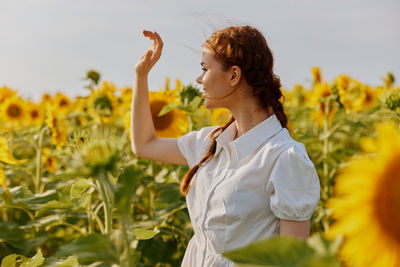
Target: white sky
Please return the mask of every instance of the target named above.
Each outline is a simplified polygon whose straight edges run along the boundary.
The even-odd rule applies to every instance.
[[[363,82],[373,85],[381,84],[381,78],[390,70],[400,82],[400,0],[266,0],[262,1],[210,0],[147,0],[0,0],[0,86],[6,85],[19,91],[25,96],[38,100],[44,92],[54,93],[60,90],[70,96],[86,95],[85,82],[81,80],[90,68],[100,72],[103,79],[114,82],[118,87],[133,85],[135,63],[152,43],[141,35],[142,29],[158,31],[164,42],[163,55],[149,76],[149,90],[156,90],[164,84],[165,77],[180,78],[184,84],[193,83],[200,72],[201,44],[214,29],[234,24],[248,24],[256,27],[264,33],[275,58],[275,73],[279,75],[283,86],[290,88],[296,83],[309,84],[311,66],[320,66],[324,77],[330,81],[339,74],[346,73]]]

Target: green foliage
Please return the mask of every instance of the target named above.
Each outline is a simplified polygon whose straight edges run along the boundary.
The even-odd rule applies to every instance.
[[[119,256],[117,251],[115,247],[110,240],[108,236],[104,235],[96,234],[88,234],[90,235],[83,236],[66,245],[63,245],[55,256],[59,257],[71,255],[77,255],[80,264],[88,264],[101,261],[101,262],[114,263],[119,263]]]
[[[311,243],[319,248],[316,250],[305,241],[288,236],[281,236],[279,237],[274,237],[253,243],[245,247],[236,250],[223,253],[223,255],[238,264],[237,266],[266,266],[289,267],[316,267],[320,266],[333,267],[340,267],[339,262],[334,254],[329,253],[321,248],[321,244],[313,238]]]
[[[0,165],[7,177],[7,186],[10,196],[0,186],[0,257],[3,261],[1,266],[18,266],[26,262],[43,266],[78,266],[85,263],[94,266],[110,266],[114,264],[121,266],[179,266],[193,232],[184,197],[179,193],[180,180],[187,171],[189,167],[151,161],[135,156],[132,152],[128,134],[119,120],[107,124],[91,122],[84,126],[76,122],[76,114],[72,113],[66,117],[74,127],[68,134],[68,141],[63,150],[56,150],[52,144],[50,131],[46,126],[25,128],[20,130],[10,129],[1,133],[9,139],[11,152],[18,159],[28,159],[26,163],[18,165]],[[299,91],[296,97],[301,105],[289,104],[285,108],[292,126],[292,136],[304,144],[321,180],[321,199],[311,219],[311,233],[323,233],[332,222],[330,210],[325,207],[325,203],[334,194],[332,190],[337,174],[347,159],[360,152],[359,140],[363,137],[373,135],[373,125],[384,120],[400,120],[385,108],[395,111],[399,107],[397,91],[392,91],[384,104],[386,108],[379,104],[359,112],[348,112],[338,100],[338,89],[332,86],[333,94],[319,100],[334,102],[337,110],[332,121],[322,127],[313,122],[311,113],[314,109],[304,105],[308,99]],[[241,266],[264,266],[268,264],[278,266],[339,266],[336,256],[341,240],[326,241],[321,234],[315,234],[305,242],[287,237],[274,238],[225,254]],[[160,111],[159,117],[175,109],[185,111],[189,118],[189,132],[209,125],[209,118],[199,118],[203,114],[201,93],[194,87],[190,85],[183,88],[179,94],[180,103],[167,106]],[[57,160],[57,171],[52,174],[37,157],[45,148],[51,150],[51,156]],[[94,103],[98,112],[109,112],[110,102],[101,96]],[[90,90],[100,81],[100,74],[92,70],[87,75]],[[386,87],[393,86],[394,77],[388,75],[385,81]]]
[[[174,103],[164,106],[163,108],[158,115],[158,116],[162,116],[175,109],[179,109],[185,111],[189,113],[193,113],[194,112],[200,107],[204,100],[203,99],[200,92],[196,88],[191,85],[188,85],[181,90],[179,94],[181,104],[178,104]]]

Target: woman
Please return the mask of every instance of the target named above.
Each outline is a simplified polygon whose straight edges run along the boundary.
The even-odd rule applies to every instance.
[[[247,26],[235,26],[216,31],[204,42],[201,65],[203,71],[197,79],[198,83],[203,85],[206,108],[228,108],[232,115],[225,125],[205,127],[197,131],[190,132],[179,138],[157,138],[152,122],[148,97],[147,77],[150,70],[160,57],[163,44],[157,32],[143,31],[144,35],[154,41],[153,45],[137,63],[135,85],[132,107],[132,149],[137,156],[149,159],[177,164],[188,164],[191,169],[183,178],[181,184],[181,192],[185,195],[189,213],[195,234],[190,241],[183,259],[182,266],[233,266],[232,262],[222,256],[223,252],[245,246],[253,242],[277,235],[289,235],[304,239],[309,236],[310,226],[310,218],[319,200],[320,189],[319,180],[314,166],[307,154],[304,145],[294,140],[287,131],[287,118],[280,100],[282,96],[280,80],[273,72],[273,57],[264,37],[257,29]]]

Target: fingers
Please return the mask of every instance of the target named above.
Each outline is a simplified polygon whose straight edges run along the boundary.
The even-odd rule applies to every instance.
[[[143,34],[144,36],[149,38],[154,41],[153,46],[150,50],[152,51],[151,54],[146,54],[145,57],[146,59],[150,60],[155,63],[161,56],[161,52],[163,47],[163,43],[161,39],[161,38],[157,32],[147,31],[148,30],[143,30]]]
[[[149,38],[153,40],[154,40],[154,33],[150,31],[144,30],[143,29],[143,34],[144,36]]]
[[[163,47],[163,43],[161,39],[161,38],[157,32],[153,32],[145,30],[143,30],[143,35],[153,40],[154,40],[155,45],[161,46],[159,47],[161,48]]]
[[[157,43],[160,47],[161,49],[163,47],[163,43],[161,39],[161,38],[157,32],[154,32],[155,39]]]
[[[145,55],[145,59],[147,60],[150,59],[153,54],[153,51],[152,50],[148,50]]]

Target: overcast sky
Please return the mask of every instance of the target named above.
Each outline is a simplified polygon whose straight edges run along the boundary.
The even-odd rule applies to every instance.
[[[54,93],[60,90],[70,96],[87,95],[82,79],[90,68],[100,72],[104,80],[112,81],[119,87],[133,85],[135,63],[152,43],[141,34],[142,29],[158,31],[164,42],[163,55],[149,76],[149,90],[156,90],[164,84],[165,77],[180,78],[184,84],[193,83],[200,72],[201,43],[216,29],[233,24],[246,24],[257,27],[264,33],[275,58],[275,73],[279,75],[284,87],[291,88],[294,83],[308,84],[310,77],[310,67],[320,65],[324,77],[329,81],[341,73],[346,73],[363,82],[373,85],[381,84],[381,78],[390,70],[400,81],[400,0],[267,0],[261,1],[169,0],[0,0],[0,87],[6,85],[17,90],[27,97],[38,100],[44,92]]]

